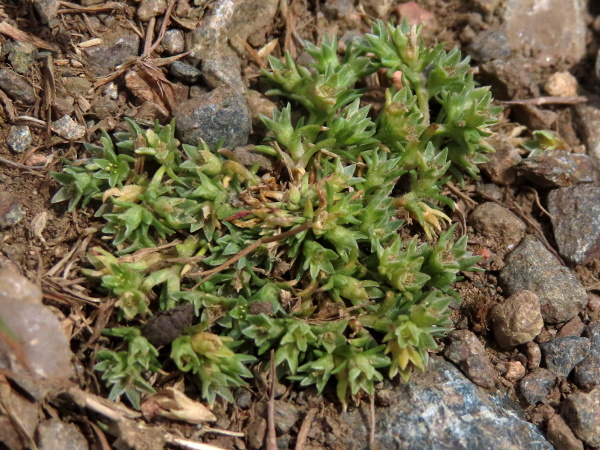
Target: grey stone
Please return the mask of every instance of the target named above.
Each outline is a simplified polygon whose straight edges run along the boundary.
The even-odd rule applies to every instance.
[[[283,435],[289,432],[298,420],[299,416],[299,412],[296,406],[295,406],[290,403],[280,400],[274,400],[274,415],[276,431],[278,435]]]
[[[544,368],[538,368],[521,379],[519,386],[519,391],[523,397],[530,405],[534,405],[538,403],[543,403],[549,394],[555,383],[557,378],[555,374]]]
[[[508,46],[508,37],[501,31],[491,29],[477,34],[471,42],[467,49],[467,53],[475,60],[478,62],[487,62],[493,60],[505,60],[510,59],[512,53],[510,48]]]
[[[106,41],[99,45],[85,49],[84,52],[87,58],[89,68],[94,76],[98,77],[107,75],[115,69],[115,67],[123,63],[129,58],[139,54],[140,39],[138,35],[133,33],[129,34],[125,33],[112,39]]]
[[[569,396],[564,402],[562,406],[561,415],[569,425],[577,437],[592,447],[600,447],[600,388],[596,388],[589,393],[576,393]]]
[[[486,388],[493,388],[495,383],[496,373],[487,355],[483,345],[471,331],[465,330],[456,330],[449,333],[448,337],[451,339],[451,343],[445,348],[444,355],[446,358],[456,364],[471,381],[479,386]]]
[[[600,98],[594,96],[586,103],[582,103],[574,106],[575,116],[574,114],[575,123],[582,140],[586,147],[588,155],[595,159],[596,165],[600,164]]]
[[[137,15],[139,19],[143,21],[147,21],[154,17],[164,14],[167,8],[167,0],[142,0],[139,5],[137,11]]]
[[[13,70],[22,75],[27,75],[31,68],[31,66],[34,62],[37,55],[36,47],[32,43],[21,41],[14,41],[7,44],[5,48],[8,52],[8,58]]]
[[[0,69],[0,88],[13,100],[28,105],[32,105],[36,99],[34,88],[26,80],[11,69]]]
[[[493,202],[486,202],[476,207],[470,217],[470,223],[478,234],[487,239],[501,249],[508,251],[515,247],[521,240],[525,234],[527,227],[524,222],[508,209]]]
[[[72,450],[87,450],[89,446],[87,441],[78,428],[73,423],[64,423],[59,419],[49,419],[40,423],[37,429],[37,445],[40,450],[55,450],[61,448]]]
[[[540,307],[539,299],[536,294],[530,291],[521,291],[512,295],[502,303],[494,307],[490,314],[495,338],[502,349],[510,349],[522,344],[531,342],[541,331],[544,325]]]
[[[32,140],[31,132],[28,126],[11,126],[7,137],[6,142],[9,148],[15,152],[21,153],[27,150],[31,144]]]
[[[477,79],[484,85],[490,85],[494,98],[501,100],[511,100],[516,97],[521,98],[538,97],[540,93],[539,89],[531,77],[531,73],[533,64],[531,60],[525,59],[521,59],[507,60],[504,58],[487,62],[480,66],[480,73]]]
[[[560,377],[566,378],[574,367],[579,363],[586,358],[590,351],[590,339],[583,337],[564,337],[562,338],[556,338],[540,345],[547,368],[556,375]]]
[[[65,115],[60,119],[53,122],[52,128],[54,132],[65,139],[70,140],[74,140],[81,139],[85,134],[85,128],[83,125],[79,125],[76,121],[69,116]]]
[[[574,381],[580,388],[588,390],[600,385],[600,322],[592,322],[585,330],[583,334],[590,339],[590,353],[584,360],[575,367],[574,372]]]
[[[166,31],[162,40],[161,43],[165,50],[167,54],[173,55],[181,53],[185,50],[185,42],[184,35],[182,31],[178,29],[171,29]]]
[[[583,443],[574,434],[560,415],[556,414],[549,420],[547,430],[547,438],[554,446],[556,450],[583,450]]]
[[[189,84],[196,83],[200,78],[202,74],[200,70],[192,66],[181,61],[178,60],[173,62],[170,66],[170,73],[174,76]]]
[[[525,182],[529,182],[543,189],[552,189],[562,187],[566,187],[583,183],[592,183],[594,179],[593,159],[587,155],[570,153],[559,150],[550,150],[524,159],[517,167],[517,173],[520,179]]]
[[[586,0],[547,0],[543,1],[535,0],[507,0],[502,12],[503,28],[507,38],[506,46],[517,52],[527,52],[535,55],[538,61],[550,64],[555,64],[565,61],[569,63],[575,63],[584,57],[586,49]]]
[[[257,450],[262,448],[264,439],[266,433],[267,423],[265,419],[261,417],[257,416],[251,416],[248,422],[246,429],[246,441],[250,449]]]
[[[483,171],[487,174],[492,182],[503,185],[511,185],[516,179],[516,166],[522,159],[517,150],[507,138],[500,134],[487,138],[487,144],[494,148],[495,152],[488,155],[489,161],[480,166]]]
[[[17,198],[5,191],[0,191],[0,230],[11,227],[17,224],[25,217],[26,211]]]
[[[560,254],[571,261],[580,264],[585,264],[600,256],[600,187],[589,185],[581,185],[553,190],[548,197],[548,206],[556,240]]]
[[[481,449],[552,449],[537,427],[523,420],[523,411],[516,405],[504,397],[490,395],[470,382],[451,364],[438,357],[433,357],[426,372],[412,378],[409,383],[404,383],[397,387],[394,402],[390,407],[375,408],[375,438],[373,448],[384,449],[426,449],[430,450]],[[360,408],[340,415],[341,425],[340,430],[333,430],[342,448],[357,449],[367,449],[369,432],[365,409]]]
[[[588,299],[584,288],[574,275],[556,259],[537,238],[531,235],[526,235],[521,242],[506,258],[506,265],[500,273],[500,279],[509,296],[523,290],[529,290],[536,293],[540,301],[542,316],[547,323],[559,323],[568,321],[587,305]]]
[[[42,23],[51,25],[54,23],[58,13],[59,5],[59,0],[33,0],[33,4],[36,11]]]
[[[247,388],[243,387],[237,389],[234,396],[236,404],[243,410],[248,410],[252,405],[252,393]]]
[[[244,96],[227,86],[221,86],[207,94],[191,99],[176,106],[173,111],[173,115],[177,122],[178,137],[185,143],[192,145],[198,145],[202,139],[214,150],[220,140],[224,139],[223,147],[231,149],[246,144],[251,128],[251,122],[247,103]]]
[[[203,60],[201,68],[202,75],[204,80],[209,87],[214,88],[223,85],[228,85],[242,93],[245,92],[246,88],[241,77],[241,61],[234,55],[220,54]]]

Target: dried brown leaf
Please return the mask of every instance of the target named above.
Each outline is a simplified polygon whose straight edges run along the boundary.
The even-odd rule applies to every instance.
[[[199,424],[216,421],[216,417],[207,407],[200,403],[191,399],[181,392],[172,388],[167,388],[166,390],[158,393],[148,398],[142,406],[142,409],[153,416],[157,415],[172,420],[179,420],[194,424]]]

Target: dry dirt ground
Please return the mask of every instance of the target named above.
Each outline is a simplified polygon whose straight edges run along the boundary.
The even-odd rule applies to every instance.
[[[120,2],[117,10],[113,2],[102,2],[89,6],[61,2],[57,21],[50,27],[41,23],[30,2],[16,0],[6,0],[0,3],[0,22],[10,24],[13,28],[0,31],[0,48],[15,38],[15,30],[25,32],[39,53],[25,77],[35,88],[36,100],[28,105],[12,101],[2,93],[0,100],[0,190],[7,194],[11,204],[0,204],[0,215],[15,205],[21,205],[26,215],[19,222],[0,231],[0,248],[4,258],[13,262],[26,277],[42,285],[44,301],[61,320],[76,359],[76,385],[82,390],[76,392],[70,387],[55,387],[55,391],[68,393],[54,396],[43,404],[43,415],[75,424],[94,448],[109,448],[120,443],[122,449],[135,442],[135,448],[156,448],[157,430],[169,432],[172,438],[183,437],[225,448],[249,448],[257,423],[255,416],[263,414],[269,396],[266,381],[269,366],[258,366],[255,370],[259,376],[250,388],[252,401],[243,407],[217,402],[213,410],[219,421],[201,430],[184,422],[164,419],[156,420],[148,430],[131,425],[142,419],[121,422],[120,429],[98,427],[105,417],[127,415],[117,409],[106,411],[97,397],[89,397],[97,403],[95,413],[86,408],[85,393],[107,398],[107,391],[93,368],[100,330],[114,321],[111,301],[98,302],[93,286],[80,277],[79,267],[86,264],[85,248],[92,245],[97,224],[91,210],[84,208],[68,214],[64,205],[51,205],[50,200],[59,186],[48,173],[61,168],[61,158],[72,158],[81,151],[83,142],[98,139],[98,128],[123,128],[123,118],[136,113],[141,102],[126,89],[121,89],[118,107],[103,115],[90,108],[101,95],[103,88],[86,66],[81,47],[75,44],[95,39],[111,40],[112,35],[126,28],[141,35],[141,45],[159,34],[162,17],[150,24],[155,27],[149,37],[149,23],[135,18],[137,3],[132,0]],[[273,55],[281,55],[283,47],[302,53],[296,37],[316,42],[327,32],[344,32],[349,28],[346,18],[326,18],[322,13],[324,6],[321,2],[292,0],[290,5],[291,15],[284,17],[278,13],[266,36],[265,43],[278,38]],[[488,341],[493,341],[487,321],[488,312],[499,300],[501,293],[493,271],[469,275],[458,288],[464,304],[455,314],[454,320]],[[448,48],[463,43],[468,3],[460,0],[426,0],[417,3],[435,16],[436,22],[424,35],[430,43],[445,42]],[[293,384],[284,384],[280,400],[294,404],[308,424],[326,434],[336,427],[340,409],[330,391],[320,398],[311,390],[299,392]],[[537,192],[516,186],[501,186],[504,204],[546,235],[549,242],[553,244],[548,220],[539,207]],[[48,125],[67,110],[82,123],[94,123],[82,139],[70,141],[53,133]],[[5,144],[10,124],[29,125],[33,135],[33,145],[24,153],[16,155]],[[247,51],[240,54],[245,82],[253,89],[265,91],[256,59]],[[592,55],[597,47],[597,43],[590,46],[590,57],[573,70],[585,89],[597,89],[587,74],[592,73]],[[574,146],[581,144],[570,126],[568,114],[562,106],[555,106],[560,118],[558,125]],[[76,75],[82,80],[73,105],[65,105],[65,98],[74,92],[60,82],[67,75]],[[586,285],[597,283],[597,268],[591,265],[578,267],[577,274]],[[173,25],[188,33],[198,24],[199,17],[178,17]],[[306,437],[301,421],[289,433],[289,446]],[[532,80],[542,80],[552,68],[540,67],[531,70]],[[491,343],[489,350],[492,361],[506,360],[511,354],[500,354]],[[485,199],[474,195],[475,185],[465,187],[460,196],[469,196],[477,203]],[[122,88],[124,73],[106,73]],[[108,12],[119,26],[107,27],[102,20]],[[367,29],[368,13],[357,22],[361,32]],[[305,448],[327,448],[326,444],[310,441]],[[194,10],[211,8],[212,2],[200,2]],[[512,383],[506,382],[505,390],[515,392]],[[561,391],[574,390],[566,381]],[[175,380],[163,379],[162,386],[168,386]],[[398,20],[393,8],[388,19]],[[247,44],[255,52],[263,43],[257,42],[256,48]],[[473,209],[470,200],[462,206]],[[163,56],[159,47],[155,56]],[[261,136],[252,135],[255,143]],[[5,59],[0,68],[7,67]]]

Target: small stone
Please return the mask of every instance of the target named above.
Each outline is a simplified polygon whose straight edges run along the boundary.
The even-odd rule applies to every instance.
[[[500,279],[509,295],[524,290],[529,290],[536,293],[540,302],[542,317],[546,323],[561,323],[569,320],[578,314],[586,305],[588,301],[585,289],[572,273],[557,260],[536,237],[527,234],[521,242],[506,258],[506,266],[500,271]]]
[[[569,396],[564,402],[562,406],[561,414],[565,421],[573,431],[577,437],[592,447],[600,447],[600,388],[596,388],[589,393],[576,393]]]
[[[248,422],[246,428],[246,441],[250,449],[256,450],[261,449],[263,445],[264,439],[266,433],[267,423],[265,419],[261,417],[253,416]]]
[[[510,361],[506,363],[507,369],[503,376],[509,381],[513,382],[522,378],[525,376],[526,370],[522,363],[519,361]]]
[[[530,422],[534,424],[539,427],[544,427],[548,423],[550,419],[556,415],[554,408],[548,404],[541,404],[534,407],[529,414]]]
[[[505,61],[511,59],[511,50],[507,45],[508,40],[505,34],[501,31],[491,29],[476,34],[468,47],[468,53],[472,58],[478,62],[483,63],[495,60]],[[493,96],[497,99],[496,95]]]
[[[235,55],[222,54],[217,56],[212,56],[202,61],[201,71],[204,80],[209,87],[214,88],[225,85],[230,87],[241,93],[245,92],[246,88],[241,77],[241,63],[238,57]]]
[[[240,408],[244,410],[248,410],[252,405],[252,395],[251,391],[246,388],[243,387],[236,389],[234,397],[236,403]]]
[[[112,82],[109,82],[105,87],[102,92],[103,96],[105,96],[115,101],[118,97],[118,88],[116,84]]]
[[[451,342],[446,348],[443,355],[450,361],[457,365],[469,379],[479,386],[486,388],[492,388],[495,384],[495,371],[487,355],[483,345],[471,331],[465,330],[456,330],[449,333],[448,337],[450,338]]]
[[[164,48],[167,54],[173,55],[181,53],[185,50],[185,44],[184,35],[182,31],[178,29],[171,29],[166,31],[162,40],[161,44]]]
[[[71,77],[63,77],[61,78],[63,89],[69,96],[74,97],[80,96],[85,97],[92,89],[92,84],[87,78],[81,77],[77,77],[73,76]]]
[[[202,139],[207,143],[210,148],[215,149],[217,144],[224,138],[223,148],[232,149],[246,144],[251,128],[251,122],[247,102],[241,94],[227,86],[221,86],[206,94],[176,105],[173,111],[173,115],[177,122],[177,129],[179,137],[184,143],[191,145],[198,145]]]
[[[520,180],[527,183],[531,183],[543,189],[552,189],[586,183],[592,183],[594,180],[593,160],[589,155],[569,153],[561,150],[549,150],[523,159],[516,167],[517,174]]]
[[[35,61],[37,54],[36,47],[31,43],[23,41],[15,41],[6,45],[6,49],[8,52],[8,59],[13,70],[22,75],[27,75],[31,69],[31,66]]]
[[[18,199],[5,191],[0,191],[0,229],[10,228],[20,222],[25,217],[26,211],[20,203]]]
[[[194,313],[194,306],[189,302],[168,311],[161,312],[151,317],[148,321],[142,328],[142,334],[153,346],[158,347],[168,345],[182,334],[185,328],[191,326],[192,320]]]
[[[548,196],[548,208],[550,213],[556,241],[561,255],[573,262],[580,264],[585,264],[600,256],[600,187],[589,185],[581,185],[553,190]]]
[[[123,63],[130,57],[138,56],[139,53],[140,39],[138,35],[134,33],[130,34],[124,32],[111,39],[107,39],[100,45],[84,49],[84,52],[87,58],[89,68],[94,76],[98,77],[107,75],[113,71],[115,67]]]
[[[485,85],[490,85],[494,98],[501,100],[510,100],[516,97],[538,97],[540,93],[539,89],[535,83],[531,78],[532,62],[529,60],[517,59],[495,59],[480,66],[480,72],[479,81]]]
[[[60,4],[58,0],[33,0],[33,4],[36,11],[40,19],[43,24],[48,24],[52,25],[57,17],[59,6]]]
[[[37,429],[37,445],[40,450],[53,450],[61,448],[72,450],[87,450],[89,446],[87,441],[78,428],[73,423],[64,423],[59,419],[49,419],[40,423]]]
[[[585,325],[578,316],[576,316],[568,322],[562,326],[557,334],[557,338],[564,337],[579,337],[582,333],[585,328]]]
[[[538,368],[540,365],[542,357],[541,350],[538,344],[534,342],[529,342],[526,347],[526,351],[527,363],[528,368],[532,370]]]
[[[593,97],[586,103],[578,104],[574,106],[575,113],[574,120],[581,138],[587,149],[587,154],[596,160],[596,164],[600,163],[600,97]]]
[[[55,98],[52,104],[53,113],[57,116],[61,117],[65,115],[71,115],[74,111],[74,98],[70,96],[65,97],[61,97]]]
[[[71,141],[80,139],[84,137],[86,129],[83,125],[79,125],[71,116],[65,115],[60,119],[53,122],[52,128],[54,132],[63,138]]]
[[[476,207],[470,217],[470,222],[477,233],[497,245],[497,247],[506,251],[510,250],[516,246],[521,240],[525,234],[527,227],[524,222],[508,209],[493,202],[486,202]]]
[[[504,302],[494,307],[489,315],[493,325],[494,336],[499,345],[502,349],[511,349],[518,345],[533,341],[539,334],[543,327],[544,323],[542,318],[539,299],[535,293],[530,291],[525,290],[516,293],[512,295]]]
[[[266,117],[272,120],[274,112],[277,110],[277,106],[263,94],[257,91],[252,90],[248,90],[244,95],[248,103],[249,110],[253,129],[256,131],[266,132],[267,129],[260,118],[261,115]]]
[[[546,369],[538,368],[521,379],[519,386],[519,390],[524,399],[531,405],[534,405],[541,402],[544,402],[554,385],[557,377],[553,373]]]
[[[288,433],[298,420],[299,414],[298,408],[291,404],[281,400],[274,400],[274,415],[276,431],[278,435],[282,435]]]
[[[560,377],[566,378],[574,367],[584,359],[590,353],[590,339],[583,337],[565,337],[561,338],[556,338],[540,345],[547,368],[555,374]]]
[[[36,97],[33,87],[21,76],[11,69],[0,69],[0,88],[13,100],[28,105],[35,103]]]
[[[27,150],[31,144],[32,140],[31,132],[28,126],[11,126],[7,138],[6,143],[10,149],[17,153],[21,153]]]
[[[139,120],[143,120],[153,122],[156,120],[163,122],[169,118],[169,113],[167,109],[162,105],[157,104],[151,101],[145,101],[139,108],[135,114],[135,118]]]
[[[554,446],[556,450],[583,450],[583,443],[579,440],[568,426],[560,415],[555,415],[548,421],[547,434],[547,438]]]
[[[170,73],[174,76],[189,84],[195,83],[201,78],[202,72],[197,68],[178,60],[172,63],[170,67]]]
[[[584,360],[575,367],[574,374],[574,381],[581,389],[589,390],[599,385],[600,385],[600,322],[593,322],[584,330],[584,336],[590,338],[590,353]]]
[[[488,155],[489,161],[480,166],[484,172],[488,175],[493,183],[504,185],[510,185],[516,180],[516,165],[522,161],[522,158],[512,143],[503,135],[498,134],[492,136],[487,139],[487,144],[494,148],[495,152]]]
[[[578,92],[578,81],[571,73],[564,71],[566,72],[557,72],[550,76],[544,86],[544,90],[551,96],[566,97],[576,96]]]
[[[143,21],[147,21],[154,17],[164,14],[167,8],[167,0],[142,0],[139,5],[137,11],[137,15],[139,19]]]
[[[251,167],[255,164],[258,163],[261,169],[269,172],[274,169],[274,162],[268,157],[262,153],[255,151],[253,145],[247,145],[249,146],[236,147],[233,151],[234,156],[239,163],[247,167]]]

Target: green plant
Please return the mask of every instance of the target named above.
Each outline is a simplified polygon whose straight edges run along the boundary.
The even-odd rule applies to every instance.
[[[450,176],[475,176],[489,149],[482,140],[498,113],[487,88],[477,87],[468,71],[468,61],[456,50],[428,49],[419,42],[419,28],[375,22],[373,30],[338,59],[336,39],[326,39],[321,47],[306,45],[315,62],[310,69],[296,64],[288,54],[283,61],[272,58],[266,76],[275,86],[271,93],[288,97],[294,102],[263,121],[273,135],[256,149],[280,160],[281,170],[265,173],[257,166],[245,167],[224,151],[178,144],[172,124],[146,131],[130,120],[131,132],[114,134],[118,156],[106,134],[102,139],[104,158],[110,165],[96,159],[81,167],[68,166],[56,178],[64,185],[53,201],[70,200],[69,209],[93,199],[104,201],[96,213],[106,221],[103,231],[115,252],[92,248],[90,259],[95,268],[85,273],[98,278],[103,288],[118,299],[119,319],[128,320],[130,331],[156,309],[169,310],[186,303],[193,304],[197,323],[172,342],[170,357],[180,370],[198,375],[204,398],[212,402],[218,395],[231,400],[230,388],[242,385],[251,374],[245,365],[273,349],[278,373],[322,391],[332,375],[336,379],[338,396],[345,408],[349,398],[372,392],[385,373],[408,378],[412,369],[425,369],[429,352],[437,350],[436,340],[450,327],[448,304],[459,295],[451,287],[462,271],[475,270],[477,259],[466,250],[467,238],[454,239],[455,226],[445,227],[450,218],[441,210],[454,204],[441,190]],[[135,406],[139,404],[131,389],[149,390],[140,380],[144,371],[159,370],[155,360],[138,359],[130,343],[129,352],[106,350],[97,368],[112,387],[112,398],[125,391]],[[363,79],[381,69],[401,80],[401,87],[387,88],[383,108],[376,114],[359,104],[365,91],[357,87]],[[407,218],[421,225],[425,237],[401,238],[417,230],[408,227]],[[292,107],[306,112],[298,121],[292,120]]]

